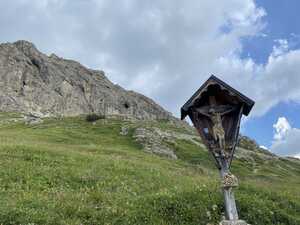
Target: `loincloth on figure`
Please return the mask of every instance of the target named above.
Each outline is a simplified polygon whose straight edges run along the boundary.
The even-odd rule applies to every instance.
[[[216,125],[213,126],[213,132],[216,140],[217,138],[222,139],[224,140],[225,135],[225,132],[223,128],[223,127]]]

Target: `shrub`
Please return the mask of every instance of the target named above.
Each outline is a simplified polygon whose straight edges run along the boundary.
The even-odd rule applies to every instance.
[[[92,113],[94,114],[88,114],[86,117],[86,121],[91,122],[97,121],[97,120],[101,119],[105,119],[105,115],[98,114]]]

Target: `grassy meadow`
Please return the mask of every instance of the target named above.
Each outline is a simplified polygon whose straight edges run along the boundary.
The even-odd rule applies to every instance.
[[[95,124],[88,122],[82,117],[58,119],[46,119],[42,124],[28,125],[21,121],[13,121],[17,114],[1,113],[0,122],[0,225],[32,224],[117,225],[135,224],[140,225],[199,225],[216,224],[221,220],[220,215],[224,212],[222,195],[220,189],[218,174],[211,158],[206,150],[189,141],[178,140],[174,145],[178,160],[172,160],[144,152],[141,147],[132,137],[133,129],[138,126],[156,126],[165,129],[177,129],[166,121],[154,122],[133,122],[110,119],[98,120]],[[283,159],[265,161],[258,158],[253,162],[233,160],[232,170],[240,179],[240,186],[236,191],[237,204],[242,218],[252,225],[300,225],[300,162]],[[125,125],[130,127],[128,136],[120,136],[120,128]]]

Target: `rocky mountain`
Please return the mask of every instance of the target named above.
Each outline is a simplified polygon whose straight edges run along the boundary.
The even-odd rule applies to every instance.
[[[128,91],[119,86],[114,84],[108,80],[103,71],[98,71],[87,68],[75,61],[61,58],[53,54],[48,56],[40,52],[32,43],[25,41],[16,41],[18,42],[0,44],[0,111],[14,111],[41,117],[50,116],[73,116],[81,114],[96,113],[107,115],[116,115],[141,119],[168,119],[172,117],[170,113],[166,111],[152,100],[140,94],[133,91]]]
[[[92,70],[85,67],[76,61],[64,59],[52,54],[48,56],[38,51],[34,44],[23,40],[18,42],[0,44],[0,111],[5,112],[16,112],[30,115],[24,118],[28,123],[41,121],[36,118],[50,116],[59,117],[95,113],[108,116],[116,116],[126,118],[132,118],[142,120],[162,120],[175,121],[174,125],[184,129],[192,136],[167,132],[163,132],[157,129],[151,130],[142,127],[136,130],[135,135],[146,151],[155,153],[173,158],[177,158],[174,149],[168,144],[164,144],[164,140],[169,140],[172,144],[172,139],[176,138],[189,140],[196,140],[198,136],[193,128],[173,116],[168,112],[149,98],[133,91],[128,91],[108,80],[103,71]],[[252,140],[246,137],[241,137],[239,155],[251,159],[259,153],[263,156],[276,157],[269,152],[262,149]],[[256,150],[254,152],[248,149]]]

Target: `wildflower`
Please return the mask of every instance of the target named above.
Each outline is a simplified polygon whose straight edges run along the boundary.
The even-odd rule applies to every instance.
[[[211,219],[211,215],[210,211],[206,211],[206,216],[207,214],[208,219]]]
[[[213,211],[216,211],[218,207],[215,203],[212,207]]]

